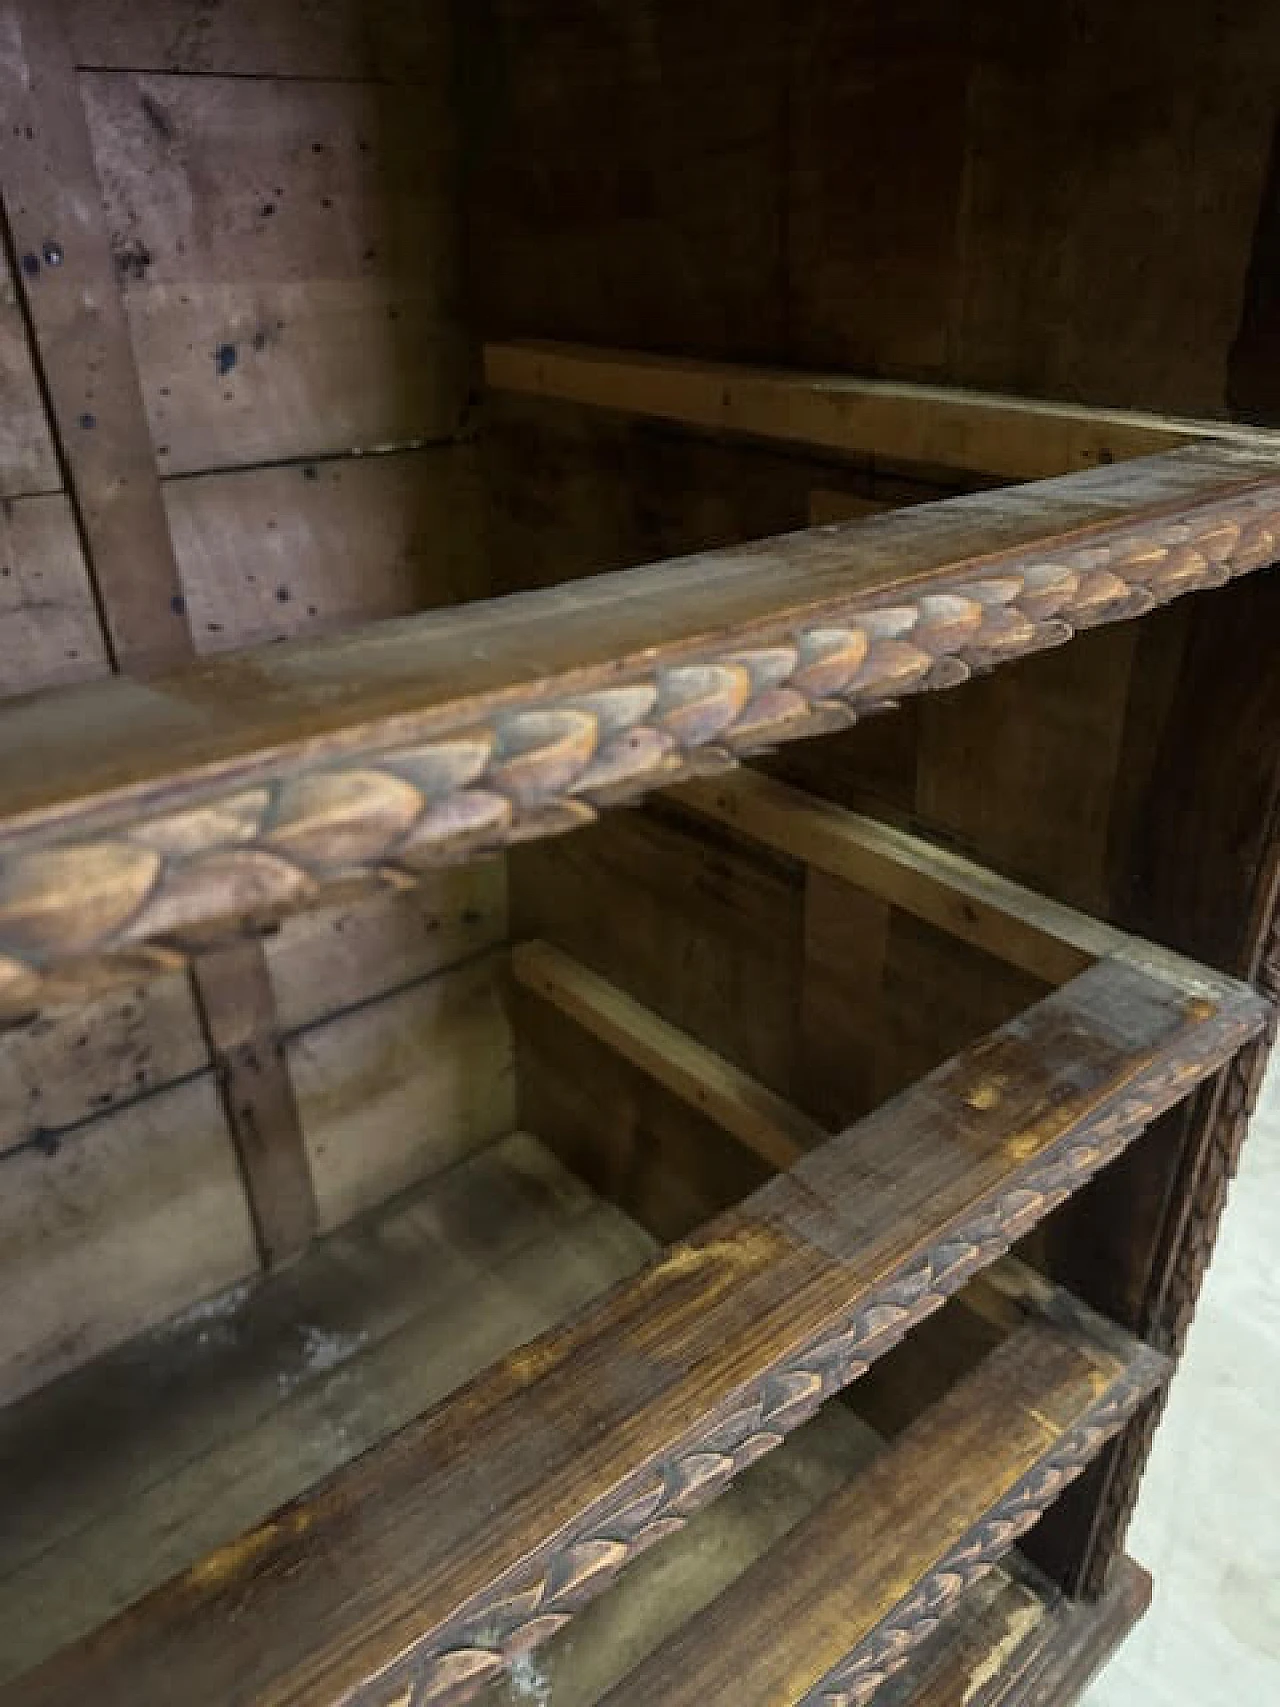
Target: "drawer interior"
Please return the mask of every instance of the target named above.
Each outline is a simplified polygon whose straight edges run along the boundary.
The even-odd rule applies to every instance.
[[[359,1689],[361,1702],[462,1700],[511,1666],[582,1669],[568,1698],[677,1699],[719,1621],[741,1619],[766,1577],[783,1586],[865,1520],[916,1480],[933,1523],[898,1564],[898,1601],[882,1581],[836,1620],[850,1653],[831,1637],[825,1578],[805,1590],[807,1689],[839,1666],[870,1667],[911,1593],[948,1592],[893,1650],[903,1660],[979,1573],[993,1567],[1164,1377],[1164,1361],[1056,1288],[1052,1214],[1256,1032],[1265,1010],[1249,989],[1012,884],[897,826],[874,822],[759,770],[689,784],[647,809],[506,856],[510,938],[461,961],[508,1035],[509,1126],[420,1142],[437,1167],[391,1200],[360,1208],[362,1121],[348,1119],[324,1238],[295,1266],[222,1294],[13,1401],[0,1417],[4,1506],[0,1669],[22,1707],[86,1690],[102,1702],[161,1700],[180,1674],[217,1699],[234,1687]],[[652,1548],[632,1612],[602,1613],[600,1652],[564,1626]],[[473,1107],[490,1064],[466,1046],[423,1063]],[[1018,1460],[1009,1422],[1022,1380],[1027,1417],[1060,1417]],[[1086,1344],[1055,1412],[1062,1335]],[[998,1514],[1030,1476],[1035,1488],[1016,1525]],[[999,1435],[1015,1457],[988,1461],[973,1443]],[[243,1646],[236,1608],[273,1639]],[[368,1124],[376,1182],[378,1119]]]

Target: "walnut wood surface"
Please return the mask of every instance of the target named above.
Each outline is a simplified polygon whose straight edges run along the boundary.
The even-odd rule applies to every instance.
[[[1132,1413],[1166,1368],[1160,1356],[1131,1342],[1126,1358],[1092,1343],[1086,1329],[1034,1322],[1017,1331],[915,1423],[859,1477],[838,1491],[601,1701],[601,1707],[640,1707],[659,1700],[667,1707],[793,1707],[862,1707],[973,1584],[988,1571]]]
[[[516,1653],[552,1634],[632,1557],[685,1519],[1019,1237],[1261,1026],[1265,1008],[1253,995],[1190,1001],[1128,967],[1103,962],[756,1192],[562,1329],[533,1342],[372,1454],[0,1696],[6,1707],[47,1707],[76,1698],[141,1707],[170,1702],[260,1704],[360,1702],[365,1707],[462,1700]]]
[[[210,664],[149,685],[112,683],[15,704],[0,718],[0,780],[10,846],[0,865],[0,991],[10,1012],[39,1002],[44,968],[191,938],[201,924],[231,915],[274,916],[342,883],[408,883],[421,868],[587,821],[599,807],[780,741],[834,727],[905,694],[954,684],[997,661],[1063,642],[1078,628],[1137,614],[1174,596],[1264,566],[1280,550],[1280,479],[1269,462],[1226,447],[1195,447],[1143,462],[881,517],[396,624],[355,637]]]

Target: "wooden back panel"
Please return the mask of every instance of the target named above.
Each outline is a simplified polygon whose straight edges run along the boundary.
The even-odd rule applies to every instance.
[[[471,356],[461,279],[453,46],[447,4],[258,1],[217,6],[73,0],[63,8],[0,6],[5,79],[38,73],[40,98],[27,147],[0,150],[10,243],[0,250],[0,692],[15,693],[105,674],[120,659],[120,590],[126,580],[157,660],[218,651],[446,604],[485,592],[478,485],[467,427]],[[5,1289],[41,1306],[7,1311],[0,1333],[0,1396],[22,1391],[259,1267],[232,1130],[238,1093],[254,1093],[253,1119],[295,1123],[321,1226],[330,1226],[512,1125],[510,1045],[489,952],[505,937],[504,877],[495,865],[442,876],[415,895],[332,909],[293,923],[268,942],[252,988],[232,966],[230,1038],[211,1033],[204,997],[181,972],[120,989],[0,1037]],[[128,530],[126,562],[93,509],[100,469],[154,493],[152,535]],[[94,322],[56,320],[62,283],[93,291]],[[130,379],[140,403],[125,430],[107,373]],[[55,189],[79,196],[89,220],[72,235]],[[270,1066],[270,1097],[245,1078],[247,1048]]]

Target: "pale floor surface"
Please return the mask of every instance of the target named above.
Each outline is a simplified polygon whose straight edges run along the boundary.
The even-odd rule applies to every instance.
[[[1152,1610],[1084,1698],[1085,1707],[1280,1707],[1280,1071],[1274,1066],[1245,1149],[1186,1354],[1154,1447],[1128,1549],[1156,1578]]]

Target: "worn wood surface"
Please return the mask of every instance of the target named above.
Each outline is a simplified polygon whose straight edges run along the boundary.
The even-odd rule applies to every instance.
[[[42,377],[113,659],[122,668],[150,670],[190,654],[179,580],[113,257],[98,172],[58,7],[9,0],[0,15],[0,73],[12,122],[6,135],[2,175],[5,215]]]
[[[5,401],[0,425],[0,499],[58,492],[63,480],[40,391],[17,285],[6,244],[0,244],[0,397]]]
[[[456,277],[452,120],[448,98],[451,58],[446,40],[436,64],[437,87],[398,91],[352,80],[279,82],[264,78],[85,72],[79,81],[104,194],[113,265],[125,303],[159,470],[171,475],[452,437],[466,407],[468,373]]]
[[[883,1686],[882,1707],[1009,1707],[1074,1707],[1083,1688],[1147,1611],[1153,1594],[1149,1575],[1129,1559],[1121,1559],[1101,1600],[1088,1606],[1068,1599],[1021,1561],[1011,1580],[994,1573],[985,1582],[999,1585],[990,1599],[983,1598],[984,1583],[970,1592],[897,1677]]]
[[[795,998],[803,963],[803,872],[797,864],[743,840],[718,836],[658,808],[642,813],[609,814],[579,835],[518,849],[509,854],[513,938],[543,936],[654,1012],[780,1095],[793,1096],[796,1076]]]
[[[653,1241],[562,1170],[535,1140],[515,1134],[318,1244],[292,1270],[213,1301],[0,1416],[0,1479],[6,1519],[0,1538],[0,1674],[5,1680],[96,1625],[388,1434],[485,1365],[644,1263]]]
[[[3,778],[10,815],[3,933],[10,1007],[35,999],[40,965],[174,934],[226,913],[275,914],[316,898],[326,881],[362,874],[374,881],[587,820],[597,805],[688,774],[698,763],[848,721],[850,711],[967,676],[973,667],[1064,641],[1076,628],[1128,614],[1260,565],[1272,556],[1276,482],[1266,466],[1221,447],[1199,447],[1148,461],[932,506],[596,581],[567,593],[534,594],[454,615],[424,616],[356,640],[283,649],[143,687],[119,683],[6,710]],[[44,851],[49,836],[73,845]]]
[[[6,1303],[0,1321],[0,1402],[12,1400],[182,1309],[258,1271],[258,1260],[245,1200],[214,1078],[206,1071],[107,1115],[99,1122],[43,1143],[35,1139],[0,1156],[0,1286]]]
[[[480,506],[468,448],[435,446],[425,450],[230,471],[166,481],[164,497],[184,581],[195,648],[205,654],[339,630],[358,622],[396,617],[484,596],[488,592],[480,533]]]
[[[746,1074],[657,1017],[639,1003],[550,944],[536,941],[515,946],[510,959],[516,980],[709,1117],[751,1151],[780,1170],[790,1166],[809,1149],[816,1148],[827,1136],[818,1124]]]
[[[297,1095],[303,1138],[315,1186],[321,1227],[330,1228],[475,1150],[513,1126],[515,1113],[511,1031],[499,997],[500,965],[495,956],[481,956],[414,984],[380,1001],[355,1007],[289,1038],[285,1054]]]
[[[108,655],[70,501],[63,493],[17,499],[0,504],[0,697],[101,677],[109,672]]]
[[[790,1707],[794,1703],[864,1703],[969,1586],[988,1570],[1124,1421],[1159,1377],[1161,1359],[1135,1344],[1126,1359],[1084,1331],[1032,1323],[1020,1329],[913,1425],[855,1481],[836,1493],[603,1699],[601,1707],[662,1700],[676,1706],[721,1702]]]
[[[314,1234],[317,1218],[315,1192],[303,1143],[294,1087],[284,1065],[284,1047],[267,963],[259,941],[232,943],[197,956],[192,966],[192,979],[239,1162],[263,1266],[272,1267],[298,1256]]]
[[[486,345],[485,376],[492,389],[581,404],[667,421],[694,429],[738,433],[888,462],[950,468],[1006,481],[1041,479],[1211,439],[1275,456],[1280,440],[1267,430],[1214,421],[1200,421],[861,378],[761,368],[576,345],[532,341]]]
[[[1071,1190],[1262,1022],[1256,999],[1186,1008],[1137,973],[1112,964],[1097,967],[867,1121],[810,1155],[557,1334],[533,1343],[308,1499],[5,1693],[6,1702],[39,1703],[91,1691],[100,1702],[170,1700],[178,1662],[190,1699],[317,1699],[400,1700],[411,1687],[430,1699],[495,1674],[504,1651],[548,1635],[628,1558],[688,1515]],[[473,1499],[481,1483],[496,1516],[477,1530]],[[661,1375],[644,1351],[655,1335],[663,1350]]]

